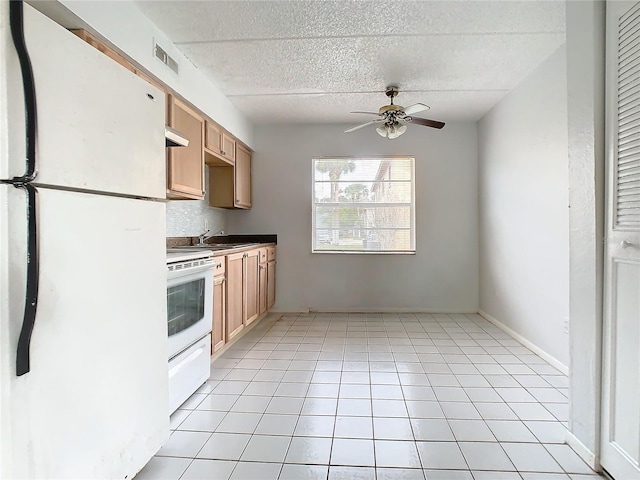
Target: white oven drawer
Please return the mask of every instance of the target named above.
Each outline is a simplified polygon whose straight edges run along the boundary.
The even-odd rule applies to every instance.
[[[171,414],[195,392],[210,376],[210,365],[211,339],[210,335],[207,335],[182,352],[177,355],[169,361],[169,413]]]

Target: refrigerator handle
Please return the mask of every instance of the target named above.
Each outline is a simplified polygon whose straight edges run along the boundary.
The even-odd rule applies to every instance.
[[[16,376],[22,376],[30,371],[30,348],[31,336],[34,328],[37,308],[39,281],[39,254],[37,230],[38,201],[37,190],[33,185],[26,183],[15,187],[24,189],[27,196],[27,212],[28,232],[26,290],[23,321],[18,341],[16,357]]]
[[[0,184],[8,184],[24,190],[27,196],[27,214],[28,230],[26,291],[23,321],[18,341],[16,357],[16,375],[20,376],[30,372],[30,343],[36,317],[39,281],[39,256],[37,222],[38,207],[37,202],[37,189],[30,183],[37,177],[36,160],[36,142],[37,120],[35,86],[33,73],[30,59],[24,36],[24,24],[23,1],[10,1],[10,24],[13,43],[18,56],[21,70],[25,105],[25,123],[26,161],[25,172],[22,176],[9,179],[0,179]]]
[[[12,183],[28,183],[34,180],[37,175],[36,162],[36,140],[37,118],[35,83],[32,67],[24,36],[23,1],[10,1],[10,22],[12,38],[19,60],[21,71],[24,95],[25,107],[26,160],[26,166],[24,175],[12,178]]]

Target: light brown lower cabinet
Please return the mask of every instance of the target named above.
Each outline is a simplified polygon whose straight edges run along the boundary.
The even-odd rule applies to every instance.
[[[245,289],[245,304],[244,321],[245,325],[248,325],[258,318],[260,313],[259,308],[259,256],[260,250],[256,249],[245,252],[245,281],[244,285]]]
[[[226,340],[229,341],[241,331],[244,327],[243,317],[244,307],[244,253],[240,253],[227,255],[226,270],[227,279],[226,300]]]
[[[226,277],[225,273],[226,261],[226,257],[218,257],[215,259],[214,276],[213,297],[214,297],[212,327],[212,354],[220,349],[225,345],[226,341]]]
[[[266,249],[261,249],[260,257],[259,274],[259,313],[262,314],[267,311],[267,270],[266,253]]]
[[[218,282],[218,276],[214,277],[214,288],[215,302],[224,303],[223,307],[214,306],[214,325],[213,342],[221,346],[212,348],[214,352],[242,331],[244,327],[249,325],[264,314],[275,302],[275,247],[257,249],[226,255],[226,282]],[[222,318],[224,327],[222,335],[216,332],[216,318]],[[218,302],[219,295],[227,302]],[[224,342],[220,343],[219,338],[224,338]]]
[[[266,310],[272,308],[275,303],[276,297],[276,246],[267,247],[266,284],[267,284],[266,301]]]
[[[275,303],[276,295],[276,260],[267,263],[266,268],[266,281],[267,285],[266,306],[267,310],[273,307]]]

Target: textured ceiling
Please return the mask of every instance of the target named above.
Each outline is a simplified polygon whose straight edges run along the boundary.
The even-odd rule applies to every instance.
[[[401,92],[395,102],[405,106],[418,102],[429,104],[432,109],[418,116],[446,121],[478,120],[509,91],[565,41],[565,5],[563,1],[341,1],[158,1],[142,0],[135,3],[235,105],[255,123],[290,123],[365,122],[369,117],[348,113],[353,110],[375,111],[388,102],[384,92],[386,85],[398,85]]]

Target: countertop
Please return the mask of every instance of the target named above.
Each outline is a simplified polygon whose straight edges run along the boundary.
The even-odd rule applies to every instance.
[[[167,238],[166,244],[167,248],[176,248],[185,247],[191,249],[199,248],[206,249],[212,249],[214,256],[222,256],[270,246],[276,246],[277,242],[277,235],[223,235],[221,236],[214,236],[207,239],[202,246],[196,246],[198,243],[198,237],[173,237]],[[224,245],[230,245],[226,249]]]

